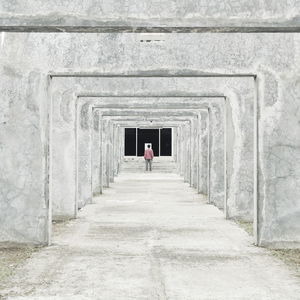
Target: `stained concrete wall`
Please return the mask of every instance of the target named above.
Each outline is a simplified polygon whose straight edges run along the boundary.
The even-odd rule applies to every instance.
[[[294,26],[299,25],[300,6],[298,0],[285,1],[279,0],[275,1],[261,0],[255,0],[251,2],[244,0],[233,1],[225,0],[221,2],[217,0],[180,1],[174,0],[170,1],[166,0],[152,2],[128,0],[119,1],[115,0],[95,1],[97,0],[73,1],[71,6],[68,1],[28,1],[16,0],[2,0],[0,8],[1,25],[12,26],[29,26],[44,27],[43,30],[82,30],[99,31],[101,27],[109,27],[105,30],[113,31],[116,26],[129,31],[128,26],[135,26],[135,30],[141,26],[148,26],[150,30],[160,25],[178,27],[178,25],[187,26],[218,26],[220,31],[225,26],[256,26],[273,27]]]
[[[1,76],[0,92],[1,96],[0,139],[0,155],[1,159],[0,170],[0,200],[1,204],[0,223],[0,242],[46,243],[48,238],[48,220],[49,204],[47,200],[48,189],[46,178],[48,161],[46,154],[48,146],[47,137],[47,91],[47,81],[45,76],[32,70],[20,70],[1,64],[0,70]]]
[[[1,104],[2,112],[0,133],[1,141],[1,161],[5,161],[4,170],[1,174],[1,186],[6,186],[0,200],[6,208],[0,212],[0,218],[5,227],[1,229],[1,240],[43,242],[47,241],[48,202],[47,189],[47,107],[49,100],[47,88],[48,80],[46,74],[50,71],[90,71],[123,73],[141,69],[141,66],[147,66],[142,70],[179,70],[227,73],[254,73],[258,75],[260,148],[259,159],[259,219],[260,229],[259,240],[261,244],[296,243],[300,241],[298,220],[300,208],[295,200],[299,194],[297,188],[288,191],[286,186],[298,186],[299,172],[297,165],[299,151],[297,133],[299,129],[297,110],[299,58],[297,55],[299,42],[297,34],[238,34],[234,35],[224,34],[179,35],[173,34],[162,44],[151,43],[147,45],[140,43],[138,35],[105,34],[101,35],[65,34],[32,34],[6,33],[2,36],[0,63],[3,82],[0,93],[3,97]],[[180,80],[172,79],[169,91],[176,87],[177,91],[189,90],[195,84],[192,80],[184,86]],[[142,87],[141,82],[127,82],[121,87],[122,91],[137,92]],[[74,169],[68,164],[69,152],[56,152],[57,157],[61,157],[63,164],[74,175]],[[91,91],[78,81],[66,93],[66,98],[77,90]],[[105,81],[103,91],[114,91],[119,83],[115,81]],[[69,140],[71,145],[74,136],[63,135],[56,142]],[[73,193],[67,184],[66,192],[69,198]],[[63,110],[71,103],[56,107]],[[14,221],[10,221],[6,216],[15,216]],[[59,174],[58,170],[53,170],[56,178]],[[58,194],[58,188],[55,198],[65,196]],[[154,90],[160,89],[156,83]],[[52,99],[56,98],[54,89]],[[60,127],[54,126],[53,132]],[[25,117],[16,120],[16,116]],[[17,185],[18,181],[21,185],[21,190]]]

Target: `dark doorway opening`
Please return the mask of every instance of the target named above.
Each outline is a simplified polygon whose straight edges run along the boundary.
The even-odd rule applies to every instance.
[[[144,155],[145,145],[146,143],[150,143],[152,144],[152,148],[155,156],[159,156],[159,129],[138,129],[137,136],[138,134],[138,156],[142,156]]]
[[[144,156],[145,144],[149,143],[152,144],[152,148],[155,156],[172,156],[172,128],[153,129],[125,128],[125,156]]]
[[[172,154],[172,129],[170,128],[164,128],[160,130],[160,155],[163,156],[171,156]]]
[[[136,128],[125,128],[125,156],[136,156]]]

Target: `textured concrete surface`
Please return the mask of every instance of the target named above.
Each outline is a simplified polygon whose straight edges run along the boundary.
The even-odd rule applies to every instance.
[[[199,148],[196,150],[199,151],[199,161],[198,174],[199,178],[198,179],[199,181],[198,192],[204,195],[208,195],[209,183],[209,178],[208,176],[209,172],[208,168],[210,167],[208,162],[209,152],[209,140],[208,142],[209,136],[209,126],[208,111],[206,112],[202,111],[199,116],[200,120],[199,125]],[[215,129],[221,131],[223,131],[221,129],[217,128]]]
[[[1,224],[0,241],[28,242],[43,243],[47,242],[49,215],[51,204],[48,198],[48,118],[50,94],[53,100],[53,145],[62,144],[61,148],[53,151],[53,157],[60,167],[53,169],[54,176],[61,185],[57,190],[52,190],[52,197],[59,200],[57,207],[63,207],[67,204],[66,197],[75,198],[74,128],[74,93],[81,92],[125,93],[134,94],[144,93],[147,88],[160,94],[217,92],[231,95],[236,94],[236,99],[249,100],[247,89],[236,91],[238,79],[226,78],[226,74],[257,74],[257,90],[249,83],[244,85],[250,90],[259,93],[259,206],[260,242],[265,245],[298,246],[300,241],[299,218],[300,205],[299,164],[299,58],[300,40],[298,34],[169,34],[163,42],[142,43],[139,34],[123,34],[16,33],[2,32],[1,37],[0,69],[2,76],[0,91],[1,95],[0,150],[1,164],[0,168],[1,202],[0,220]],[[50,91],[48,73],[82,76],[110,73],[121,75],[137,73],[155,76],[163,74],[223,74],[225,83],[219,84],[214,78],[204,79],[202,84],[190,78],[172,78],[161,84],[162,78],[151,78],[136,80],[102,78],[96,86],[94,78],[68,78],[53,78],[52,83],[57,80],[63,88]],[[250,154],[240,149],[249,142],[239,133],[238,126],[243,117],[239,115],[240,111],[249,116],[248,111],[233,109],[235,115],[233,125],[235,146],[233,186],[237,188],[231,194],[230,203],[236,203],[238,192],[248,180],[241,181],[237,171],[244,167]],[[296,2],[291,1],[289,10],[279,1],[273,1],[259,11],[272,10],[266,15],[290,20],[296,18],[297,8],[292,14],[291,7],[296,8]],[[5,15],[24,9],[25,2],[3,2]],[[27,14],[31,16],[48,4],[36,5],[35,12],[28,6]],[[237,1],[236,13],[246,2]],[[251,191],[245,190],[241,196],[244,200]]]
[[[0,30],[35,31],[66,31],[99,32],[112,32],[116,31],[131,32],[138,31],[149,32],[185,32],[206,31],[245,32],[249,31],[271,31],[276,29],[281,31],[290,30],[299,30],[299,25],[300,6],[297,0],[286,1],[282,0],[273,1],[263,0],[255,0],[250,2],[246,0],[225,0],[221,1],[217,0],[180,1],[176,0],[147,1],[125,0],[121,1],[115,0],[105,0],[100,2],[95,0],[73,1],[71,6],[68,0],[54,1],[43,1],[29,0],[25,2],[20,0],[2,0],[0,4]]]
[[[234,87],[235,92],[243,99],[249,100],[254,94],[251,88],[253,79],[245,78],[142,78],[93,78],[85,77],[68,78],[54,77],[52,87],[53,98],[56,115],[60,115],[60,122],[54,121],[53,126],[66,138],[58,142],[54,141],[53,147],[68,156],[68,159],[75,161],[69,166],[65,166],[64,156],[56,157],[53,163],[53,168],[58,176],[54,178],[52,187],[57,196],[53,197],[53,201],[71,203],[71,205],[65,205],[69,210],[65,215],[73,214],[74,198],[73,192],[75,183],[74,172],[70,170],[76,165],[73,148],[73,133],[72,126],[74,111],[74,107],[71,103],[75,102],[74,92],[81,94],[93,94],[94,98],[84,97],[77,98],[82,102],[84,98],[95,105],[104,106],[110,107],[114,105],[122,107],[142,108],[147,100],[152,103],[152,111],[154,116],[156,109],[165,108],[175,109],[182,100],[187,108],[193,108],[192,103],[204,102],[206,104],[216,101],[213,96],[226,93]],[[216,117],[212,120],[212,130],[216,136],[213,140],[212,147],[216,161],[212,160],[213,164],[211,184],[213,188],[214,201],[219,207],[223,207],[224,201],[223,166],[222,131],[217,124],[222,124],[222,115],[217,113]],[[246,174],[245,183],[249,184],[248,177],[254,174],[251,170],[252,160],[245,159],[240,154],[236,160],[236,166],[231,168],[235,172],[228,172],[228,177],[238,178],[243,181],[242,174]],[[234,130],[237,131],[252,128],[245,123],[243,128],[239,129],[240,119],[245,119],[249,114],[247,110],[240,107],[235,109],[234,122]],[[241,140],[235,139],[232,152],[242,148]],[[106,167],[106,161],[104,161],[103,171],[104,177],[103,181],[107,186]],[[203,98],[184,97],[185,95],[189,96],[210,95],[212,98]],[[250,196],[245,205],[253,206],[252,201],[254,199]],[[183,167],[187,171],[183,174],[188,181],[191,174]],[[234,188],[235,182],[230,180],[229,189]],[[251,153],[251,145],[247,145],[246,152]],[[162,96],[151,98],[154,94]],[[244,101],[250,105],[252,101]],[[106,149],[104,146],[103,151],[105,156]],[[176,99],[176,95],[183,97]],[[169,100],[163,96],[170,96]],[[240,104],[232,102],[235,106]],[[147,96],[146,99],[139,95]],[[215,109],[211,108],[213,114]],[[115,95],[109,98],[108,95]],[[63,122],[67,122],[64,127]],[[239,175],[234,174],[236,171]],[[133,95],[132,99],[129,95]],[[106,97],[99,96],[106,95]]]
[[[300,283],[282,263],[269,255],[266,250],[253,246],[251,238],[233,222],[224,220],[223,215],[216,207],[206,204],[206,200],[201,198],[194,189],[189,188],[176,174],[139,173],[120,175],[110,189],[107,189],[101,198],[97,198],[95,204],[87,206],[80,211],[78,219],[70,221],[55,234],[54,244],[33,255],[24,265],[19,267],[5,289],[0,294],[8,299],[122,299],[196,299],[210,300],[227,299],[294,300],[299,299]]]
[[[210,133],[209,136],[209,144],[210,149],[209,164],[210,171],[209,172],[209,201],[214,204],[219,208],[224,209],[224,195],[225,191],[224,182],[224,171],[226,160],[224,153],[224,138],[225,126],[224,117],[225,111],[224,106],[224,101],[225,100],[221,99],[218,106],[211,103],[209,113],[209,124],[208,124]],[[229,181],[233,173],[229,162],[227,164],[227,176]],[[234,155],[231,148],[231,154]],[[227,184],[229,188],[230,191],[229,183]]]

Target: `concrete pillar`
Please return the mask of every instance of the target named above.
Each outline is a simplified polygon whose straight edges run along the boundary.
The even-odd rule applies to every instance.
[[[102,174],[103,180],[102,178],[103,186],[104,187],[109,187],[109,167],[110,169],[109,162],[109,120],[106,118],[104,118],[102,122],[102,141],[101,145],[102,151]]]
[[[117,148],[118,152],[118,164],[117,173],[119,174],[121,170],[122,154],[123,154],[122,149],[123,147],[122,146],[124,141],[122,140],[124,140],[123,129],[122,127],[118,126],[118,150]]]
[[[253,221],[253,207],[254,189],[253,191],[254,181],[253,177],[254,169],[254,130],[253,107],[254,103],[252,94],[239,95],[235,93],[231,93],[226,104],[226,141],[227,189],[227,198],[225,204],[226,217],[240,219],[246,221]]]
[[[112,184],[114,181],[114,127],[113,122],[110,121],[109,132],[109,163],[110,167],[109,172],[109,180]]]
[[[185,181],[185,135],[185,127],[184,123],[181,127],[180,136],[180,169],[181,175]]]
[[[80,104],[78,107],[77,120],[76,125],[77,123],[76,134],[77,134],[76,141],[77,141],[76,146],[77,157],[76,161],[77,183],[77,204],[79,209],[87,204],[92,202],[92,179],[91,170],[92,136],[93,126],[92,106],[88,103]]]
[[[189,182],[190,180],[190,126],[189,122],[185,122],[187,123],[184,125],[183,135],[184,141],[184,147],[183,151],[184,151],[183,155],[184,159],[184,182]]]
[[[180,125],[177,130],[177,170],[180,176],[182,176],[182,158],[181,154],[182,142],[182,137],[181,132],[182,134],[182,125]]]
[[[118,150],[117,150],[119,146],[118,128],[117,124],[114,123],[113,126],[113,177],[117,176],[118,170]]]
[[[225,162],[224,149],[224,130],[225,126],[224,121],[224,103],[214,104],[210,105],[209,110],[209,147],[210,151],[209,160],[209,201],[221,209],[225,208],[224,207],[224,166]]]
[[[199,129],[198,133],[199,137],[199,162],[199,174],[198,193],[200,193],[206,195],[208,194],[208,167],[209,161],[208,163],[209,155],[209,143],[208,139],[209,133],[209,126],[208,121],[209,123],[208,114],[208,110],[206,111],[201,111],[199,114]]]
[[[92,146],[92,183],[93,195],[97,197],[100,193],[100,183],[99,179],[100,175],[100,135],[99,116],[99,112],[97,109],[96,111],[94,111],[93,121],[93,125]]]
[[[175,162],[177,162],[177,127],[172,127],[172,152],[172,156]]]
[[[198,122],[199,124],[198,116],[192,119],[192,163],[192,173],[191,171],[192,177],[192,187],[196,188],[197,190],[198,182],[198,164],[199,166],[198,160],[199,156],[198,155],[199,150],[198,147],[198,129],[199,131]]]

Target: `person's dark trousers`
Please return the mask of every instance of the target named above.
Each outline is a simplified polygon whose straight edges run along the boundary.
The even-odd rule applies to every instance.
[[[147,159],[145,160],[146,166],[146,171],[148,171],[148,164],[149,166],[149,170],[152,171],[152,160],[151,159]]]

